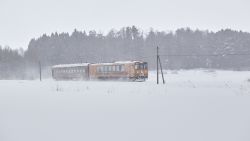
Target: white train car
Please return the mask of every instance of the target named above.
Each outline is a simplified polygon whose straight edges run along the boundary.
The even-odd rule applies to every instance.
[[[88,80],[89,78],[89,63],[82,63],[78,64],[68,64],[56,65],[52,67],[52,75],[53,79],[58,80]]]

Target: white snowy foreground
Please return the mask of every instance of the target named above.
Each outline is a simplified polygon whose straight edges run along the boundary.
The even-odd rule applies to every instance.
[[[191,71],[167,71],[166,77],[166,84],[156,85],[155,78],[155,73],[150,73],[150,79],[145,82],[88,82],[60,81],[46,80],[40,81],[0,80],[0,141],[250,141],[250,72],[216,71],[193,70]]]

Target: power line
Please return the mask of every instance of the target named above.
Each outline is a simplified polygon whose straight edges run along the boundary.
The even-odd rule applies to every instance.
[[[159,56],[174,57],[218,57],[222,56],[220,57],[231,56],[250,56],[250,54],[242,53],[231,53],[229,54],[159,54]],[[141,56],[137,58],[144,59],[151,58],[155,58],[155,56]]]
[[[223,56],[221,57],[228,56],[250,56],[250,54],[238,53],[232,53],[230,54],[160,54],[160,56],[171,56],[169,57],[174,56],[198,56],[196,57],[205,56]]]

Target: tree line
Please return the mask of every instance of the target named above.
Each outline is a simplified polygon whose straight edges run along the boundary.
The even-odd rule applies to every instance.
[[[216,32],[198,30],[192,30],[189,28],[181,28],[175,31],[159,31],[151,29],[150,31],[146,33],[137,27],[133,26],[131,27],[125,27],[118,30],[111,29],[106,35],[99,33],[93,30],[88,32],[75,30],[70,34],[68,33],[58,33],[56,32],[49,35],[45,34],[38,38],[31,39],[27,50],[23,51],[0,47],[0,78],[10,78],[14,77],[23,78],[32,78],[30,74],[35,74],[37,69],[38,62],[41,61],[44,68],[57,64],[89,62],[91,63],[104,62],[110,62],[124,60],[141,60],[149,62],[149,69],[154,70],[156,67],[156,47],[159,46],[162,63],[164,69],[191,69],[200,68],[219,69],[242,70],[248,70],[250,65],[250,33],[228,29],[224,29]]]

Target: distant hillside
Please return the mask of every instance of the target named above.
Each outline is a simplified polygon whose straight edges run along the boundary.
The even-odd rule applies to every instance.
[[[226,55],[229,54],[250,54],[250,34],[245,32],[235,31],[228,29],[219,31],[215,33],[213,32],[196,30],[194,31],[188,28],[183,28],[173,32],[156,31],[152,30],[146,34],[134,26],[132,27],[127,27],[123,28],[118,31],[111,30],[107,35],[99,34],[95,31],[91,31],[88,33],[76,30],[70,35],[67,33],[54,33],[49,36],[45,34],[37,39],[32,39],[29,44],[28,49],[25,54],[25,58],[30,61],[36,62],[40,60],[47,65],[52,65],[62,63],[87,62],[108,62],[120,60],[145,60],[149,62],[151,69],[155,69],[155,62],[156,46],[160,46],[160,53],[162,56],[163,64],[164,68],[179,69],[206,68],[233,69],[248,68],[250,63],[250,55]],[[213,54],[226,54],[222,56],[208,56]]]
[[[131,27],[125,27],[119,30],[111,30],[108,34],[104,35],[95,31],[88,32],[75,30],[72,34],[66,33],[52,33],[50,36],[45,34],[36,39],[32,39],[29,44],[27,49],[22,56],[17,53],[14,56],[18,57],[19,64],[23,64],[21,68],[25,70],[25,68],[36,68],[39,60],[45,66],[49,66],[57,64],[68,63],[91,62],[109,62],[121,60],[143,60],[149,62],[150,69],[155,69],[156,56],[156,46],[160,46],[160,54],[164,69],[187,69],[202,68],[225,69],[250,69],[250,33],[240,31],[236,31],[229,29],[221,30],[217,32],[194,30],[187,28],[182,28],[171,32],[157,31],[152,29],[149,33],[145,33],[137,27],[133,26]],[[13,69],[13,64],[18,70],[18,65],[15,65],[15,62],[2,59],[0,62],[0,66],[10,66],[8,67],[1,67],[1,72],[6,72],[6,69]],[[2,57],[5,53],[5,57],[8,52],[3,52],[4,49],[0,49]]]

